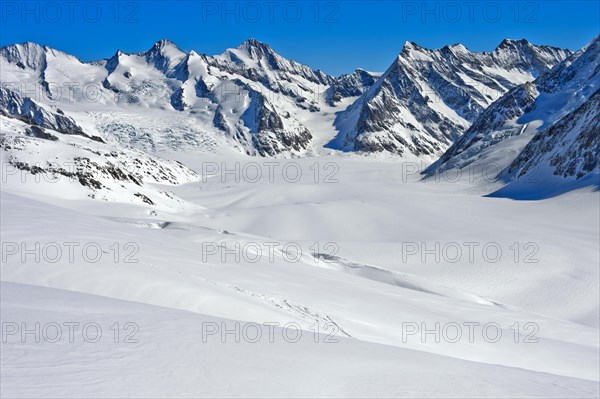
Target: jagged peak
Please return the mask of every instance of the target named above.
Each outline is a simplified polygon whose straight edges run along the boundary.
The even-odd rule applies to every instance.
[[[430,60],[430,56],[434,51],[423,47],[414,42],[406,41],[402,50],[397,56],[395,62],[391,65],[396,65],[398,66],[402,64],[410,63],[415,60]]]
[[[181,61],[186,63],[192,60],[198,59],[205,63],[208,63],[210,58],[213,58],[203,53],[199,53],[193,50],[192,50],[188,53],[187,53],[184,59],[186,61]]]
[[[549,51],[553,53],[561,52],[567,56],[568,56],[574,53],[571,50],[547,45],[538,45],[534,44],[523,38],[518,40],[510,39],[506,38],[495,48],[494,53],[499,54],[497,53],[508,52],[508,53],[515,52],[519,52],[534,53],[538,51]]]
[[[177,49],[179,49],[177,45],[171,41],[167,39],[161,39],[154,43],[154,44],[152,48],[158,50],[164,49],[168,47],[173,47]]]
[[[446,45],[440,48],[434,49],[427,48],[420,45],[414,42],[406,41],[402,50],[398,56],[398,60],[404,56],[410,55],[416,53],[421,53],[428,57],[432,55],[439,54],[440,52],[449,51],[465,53],[471,53],[463,44],[458,43],[450,45]]]
[[[172,42],[166,39],[162,39],[157,41],[149,51],[141,54],[146,58],[147,62],[153,63],[156,68],[164,72],[167,72],[171,70],[182,60],[189,55],[180,49]]]
[[[115,53],[114,55],[107,59],[105,60],[109,63],[117,63],[122,56],[126,54],[122,50],[118,49]]]
[[[157,55],[173,57],[181,57],[185,55],[185,52],[180,49],[176,44],[166,39],[161,39],[153,44],[150,50],[144,53],[147,55],[153,56]]]
[[[474,54],[485,54],[486,52],[479,53],[477,52],[472,52],[462,44],[458,43],[447,45],[437,49],[431,49],[421,46],[414,42],[406,41],[400,55],[405,54],[409,54],[413,51],[423,52],[424,53],[436,53],[441,51],[466,52]],[[531,43],[526,39],[511,39],[506,38],[493,50],[497,52],[501,50],[508,49],[522,50],[528,48],[547,48],[564,51],[568,54],[573,53],[569,50],[551,46],[541,45],[536,45]]]
[[[44,47],[36,43],[30,42],[24,42],[26,43],[6,45],[0,48],[0,52],[2,56],[7,58],[9,62],[17,62],[22,61],[31,57],[38,58],[40,55],[45,53]]]
[[[47,48],[47,46],[45,45],[41,45],[37,43],[29,41],[18,44],[15,44],[7,46],[3,46],[6,47],[8,47],[21,46],[26,48],[30,47],[42,49]]]
[[[187,54],[179,48],[176,44],[166,39],[161,39],[153,44],[151,48],[147,51],[135,52],[126,52],[119,49],[114,54],[110,59],[118,58],[124,55],[135,55],[149,57],[153,58],[157,56],[166,56],[171,58],[178,57],[182,57]]]
[[[362,75],[372,75],[374,76],[379,75],[382,73],[380,72],[374,72],[368,71],[362,68],[357,68],[353,73],[353,74]]]
[[[457,52],[469,52],[469,51],[463,44],[459,43],[454,43],[456,44],[446,45],[441,49],[451,50]]]
[[[250,38],[240,44],[236,49],[246,54],[253,59],[258,58],[262,55],[276,56],[276,52],[267,44],[260,41],[254,38]]]
[[[403,50],[407,50],[405,51],[412,50],[418,50],[423,49],[423,48],[414,42],[406,41],[405,42],[403,48]]]
[[[262,48],[266,48],[271,49],[269,45],[258,40],[254,38],[249,38],[243,42],[237,47],[240,48],[245,48],[249,47]]]
[[[10,44],[8,45],[2,46],[1,49],[21,48],[26,49],[37,49],[41,50],[50,49],[50,47],[33,42],[29,41],[26,41],[28,42]]]
[[[530,45],[530,43],[525,39],[517,39],[519,40],[505,38],[502,41],[496,48],[496,49],[505,48],[511,46],[523,46]]]
[[[34,51],[41,52],[39,53],[46,52],[53,52],[68,55],[74,57],[68,54],[50,47],[46,45],[41,45],[34,42],[28,41],[23,43],[7,45],[2,47],[1,49],[6,51],[7,50],[15,49],[15,50],[19,51],[23,50],[27,53]]]

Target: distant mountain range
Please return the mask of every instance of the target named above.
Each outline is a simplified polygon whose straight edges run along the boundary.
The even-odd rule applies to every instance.
[[[128,54],[118,50],[111,58],[85,63],[72,55],[33,43],[16,44],[0,48],[0,110],[3,127],[34,141],[62,142],[64,135],[94,142],[93,146],[105,146],[108,152],[127,146],[150,157],[174,151],[211,152],[237,152],[268,157],[310,156],[339,151],[382,155],[407,161],[434,162],[425,173],[430,175],[483,162],[500,142],[523,135],[497,178],[514,181],[543,168],[553,176],[578,180],[598,173],[598,103],[599,38],[575,53],[569,50],[531,44],[525,40],[505,40],[492,52],[471,52],[459,43],[432,51],[408,42],[384,74],[358,69],[350,74],[334,77],[278,55],[271,47],[252,38],[216,57],[181,50],[173,43],[162,39],[145,52]],[[14,163],[20,157],[16,147],[6,148],[10,141],[4,136],[2,146]]]

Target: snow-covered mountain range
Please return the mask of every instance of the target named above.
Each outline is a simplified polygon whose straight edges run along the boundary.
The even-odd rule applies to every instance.
[[[135,111],[150,108],[193,117],[199,130],[224,135],[237,143],[246,153],[272,156],[284,153],[299,155],[313,152],[312,139],[316,133],[307,127],[307,119],[318,118],[322,109],[331,106],[337,111],[345,109],[339,104],[343,98],[361,96],[340,119],[353,118],[357,112],[356,124],[340,134],[345,134],[345,144],[354,150],[370,152],[388,151],[399,154],[410,153],[416,156],[436,156],[461,134],[486,106],[517,84],[530,81],[569,55],[568,51],[545,46],[535,46],[525,41],[504,40],[493,53],[471,53],[461,45],[447,46],[439,50],[428,50],[408,42],[397,59],[383,76],[361,70],[337,78],[280,56],[266,44],[251,39],[217,56],[202,55],[193,51],[186,53],[167,40],[161,40],[145,53],[128,54],[118,51],[109,59],[87,64],[68,54],[32,43],[4,47],[0,50],[4,91],[28,92],[25,86],[38,88],[37,100],[59,104],[68,112],[105,112],[117,108]],[[93,127],[101,137],[113,129],[97,122]],[[147,139],[152,143],[161,140],[152,133]],[[14,108],[3,98],[2,108]]]
[[[599,173],[599,153],[600,125],[598,115],[598,91],[600,87],[600,36],[588,45],[534,80],[514,88],[488,107],[477,119],[463,136],[426,171],[430,175],[454,169],[462,169],[475,164],[490,164],[490,157],[494,157],[499,177],[509,180],[519,180],[523,182],[548,184],[548,178],[554,176],[576,181],[590,175],[597,180]],[[510,154],[500,160],[497,156],[499,152],[498,148],[510,140],[521,142],[516,148],[518,155]],[[527,136],[524,141],[519,136]]]
[[[408,41],[396,60],[377,82],[345,112],[340,115],[340,124],[345,135],[343,143],[350,149],[372,152],[385,151],[409,157],[422,158],[434,160],[453,142],[460,137],[481,112],[500,96],[518,84],[530,81],[561,61],[570,54],[568,51],[546,46],[535,46],[524,40],[504,40],[492,53],[472,53],[460,44],[444,47],[438,50],[428,50]]]
[[[33,43],[6,46],[0,49],[0,109],[3,117],[69,135],[77,135],[117,149],[125,145],[150,154],[176,151],[197,152],[240,152],[250,155],[277,157],[309,156],[339,151],[367,154],[380,153],[406,161],[436,162],[427,170],[429,174],[469,164],[492,144],[529,131],[542,119],[544,131],[562,116],[574,111],[597,90],[598,40],[576,53],[554,47],[533,45],[525,40],[505,40],[492,52],[472,53],[459,43],[432,51],[409,42],[384,74],[358,70],[337,78],[283,57],[266,44],[251,38],[237,47],[215,56],[183,51],[167,39],[158,41],[148,51],[130,54],[118,50],[111,58],[87,63],[69,54]],[[521,175],[531,168],[531,148],[519,158],[505,175]],[[592,146],[579,167],[560,167],[573,171],[562,175],[579,175],[597,161],[597,152]],[[572,165],[579,152],[572,151],[550,162]],[[590,124],[592,131],[597,125],[592,117]],[[12,158],[19,158],[13,147]]]
[[[248,154],[270,156],[284,153],[294,155],[310,153],[313,134],[299,121],[298,114],[318,112],[326,90],[338,80],[324,73],[279,56],[267,45],[252,39],[215,57],[199,54],[193,51],[186,53],[167,40],[161,40],[145,53],[128,54],[118,51],[109,59],[86,64],[68,54],[32,43],[3,47],[0,52],[4,91],[25,92],[25,86],[37,89],[36,102],[59,104],[64,113],[90,120],[88,128],[100,136],[116,134],[117,138],[130,144],[140,143],[144,148],[153,150],[162,144],[169,149],[189,149],[196,146],[195,136],[209,135],[224,139]],[[149,110],[163,113],[164,118],[194,126],[192,131],[170,131],[179,138],[179,143],[165,142],[166,131],[155,131],[147,134],[143,127],[117,116],[109,122],[101,117],[116,111],[124,113],[142,113]],[[339,88],[333,88],[336,99],[356,92],[346,88],[342,79]],[[2,107],[12,111],[11,104],[3,100]]]

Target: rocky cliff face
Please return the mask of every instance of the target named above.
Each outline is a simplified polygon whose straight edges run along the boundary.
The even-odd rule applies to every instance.
[[[518,178],[536,175],[546,171],[556,176],[567,178],[580,179],[592,173],[599,174],[600,142],[600,89],[578,108],[564,116],[548,128],[533,137],[516,159],[512,162],[507,171],[511,177]]]
[[[376,81],[382,74],[368,72],[362,69],[358,69],[350,74],[345,74],[341,76],[327,89],[326,96],[326,100],[329,105],[334,106],[344,98],[359,96],[365,93]]]

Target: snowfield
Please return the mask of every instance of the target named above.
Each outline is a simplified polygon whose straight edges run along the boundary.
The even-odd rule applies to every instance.
[[[1,392],[3,397],[277,397],[285,396],[304,397],[483,397],[522,396],[533,397],[592,397],[598,394],[597,382],[489,364],[476,363],[392,346],[381,345],[350,338],[338,338],[337,342],[323,343],[324,338],[305,331],[296,342],[284,340],[281,329],[273,327],[272,343],[266,338],[255,343],[222,341],[220,334],[203,335],[202,330],[214,325],[234,331],[236,321],[80,293],[2,282],[2,320],[16,320],[27,323],[58,323],[67,335],[65,324],[95,322],[101,330],[90,331],[88,339],[98,342],[86,342],[79,330],[74,330],[72,343],[65,339],[56,343],[2,343],[2,361],[3,382]],[[134,319],[138,329],[123,327]],[[120,334],[115,335],[115,323],[119,323]],[[103,331],[99,339],[95,331]]]
[[[17,323],[20,331],[5,336],[2,353],[3,393],[9,396],[314,396],[593,397],[599,394],[598,242],[600,238],[598,193],[587,188],[545,201],[533,202],[484,197],[467,181],[422,181],[412,165],[348,155],[275,161],[242,156],[207,155],[202,157],[178,153],[179,160],[197,172],[199,181],[168,187],[181,206],[98,201],[82,195],[79,199],[48,195],[49,182],[17,184],[11,175],[2,190],[3,284],[2,322]],[[98,323],[112,335],[111,324],[132,322],[139,326],[139,344],[116,344],[111,339],[97,343],[63,341],[46,343],[43,325],[65,321]],[[299,343],[260,341],[252,345],[242,331],[203,342],[202,322],[273,323],[279,328],[303,329]],[[35,335],[19,335],[37,321],[41,322],[40,344],[34,342]],[[314,343],[314,332],[337,339],[339,343]],[[253,384],[266,372],[269,382]],[[39,291],[25,284],[53,288]],[[68,359],[51,366],[57,357]],[[483,189],[500,183],[486,182]]]

